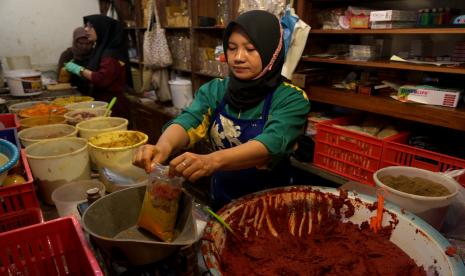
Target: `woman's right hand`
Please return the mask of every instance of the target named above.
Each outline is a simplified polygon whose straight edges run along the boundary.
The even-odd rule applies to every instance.
[[[140,146],[134,153],[132,162],[134,165],[144,169],[147,173],[151,172],[154,164],[164,162],[169,156],[170,152],[167,148],[157,144],[158,145],[145,144],[147,145]]]

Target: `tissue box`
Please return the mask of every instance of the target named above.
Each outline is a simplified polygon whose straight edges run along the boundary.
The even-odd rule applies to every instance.
[[[385,21],[416,21],[417,17],[417,13],[415,11],[393,10],[385,10],[381,11],[372,11],[370,14],[370,22]]]
[[[463,91],[455,89],[448,89],[440,88],[429,86],[414,86],[406,85],[400,87],[397,96],[399,100],[404,101],[408,101],[426,104],[450,107],[456,107]]]

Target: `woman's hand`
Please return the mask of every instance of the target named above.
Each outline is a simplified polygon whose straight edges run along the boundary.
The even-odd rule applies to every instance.
[[[212,154],[196,154],[189,152],[183,153],[185,154],[180,155],[173,159],[170,163],[170,175],[182,176],[187,180],[194,182],[200,178],[206,176],[210,175],[218,169],[218,164]]]
[[[76,75],[81,76],[81,71],[83,68],[83,67],[73,62],[69,62],[65,64],[65,69],[71,73],[72,73]]]
[[[165,146],[157,144],[158,145],[152,145],[148,144],[139,147],[135,152],[133,156],[133,160],[132,163],[137,166],[143,168],[147,173],[151,172],[154,164],[164,162],[168,157],[170,153],[170,149]]]

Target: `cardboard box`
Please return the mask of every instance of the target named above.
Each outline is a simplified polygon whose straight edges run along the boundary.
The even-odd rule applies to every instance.
[[[451,107],[456,107],[463,91],[455,89],[446,89],[429,86],[419,86],[405,85],[400,87],[397,96],[398,100],[415,102],[425,104],[442,106]]]
[[[301,88],[305,88],[310,85],[313,84],[323,83],[327,81],[328,79],[328,72],[326,69],[322,68],[309,68],[304,70],[297,72],[292,75],[292,81],[291,79],[292,84],[293,84]]]
[[[417,15],[416,11],[393,10],[392,10],[385,10],[381,11],[374,11],[370,12],[370,22],[387,21],[416,21],[417,19]]]

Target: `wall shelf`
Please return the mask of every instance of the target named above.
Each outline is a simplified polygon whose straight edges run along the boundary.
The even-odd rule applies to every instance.
[[[321,86],[310,86],[307,93],[311,101],[321,102],[345,107],[389,116],[439,126],[465,131],[465,108],[452,108],[410,103],[403,103],[386,96],[371,96],[359,94],[345,90]]]
[[[367,61],[361,61],[345,59],[333,59],[329,58],[309,57],[303,57],[302,60],[308,62],[314,62],[334,64],[348,65],[352,65],[366,67],[384,68],[404,70],[409,70],[431,72],[447,73],[458,74],[465,74],[465,67],[448,67],[444,66],[424,65],[419,65],[410,63],[394,62],[389,61],[385,60]]]
[[[338,34],[342,35],[359,34],[365,34],[369,35],[376,34],[396,34],[394,35],[402,34],[406,35],[415,34],[423,34],[427,35],[442,34],[458,34],[465,35],[465,28],[404,28],[400,29],[357,29],[339,30],[317,29],[312,29],[309,34],[323,34],[334,35]]]

